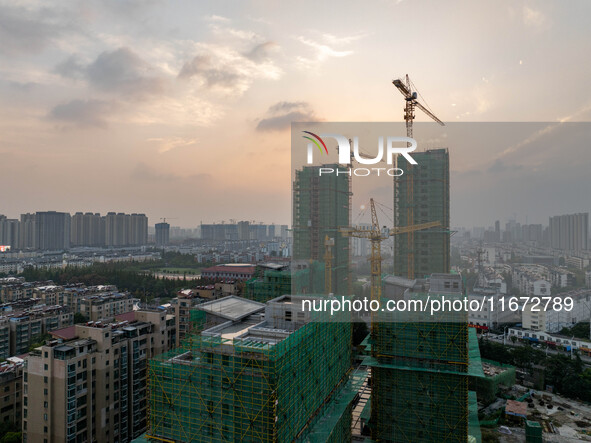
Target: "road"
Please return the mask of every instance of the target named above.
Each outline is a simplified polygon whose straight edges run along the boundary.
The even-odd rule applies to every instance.
[[[554,349],[546,348],[534,348],[538,350],[546,353],[546,355],[561,355],[570,356],[572,352]],[[507,346],[530,346],[529,344],[521,342],[519,339],[514,344],[508,337],[504,344]],[[503,337],[499,338],[495,336],[483,335],[484,339],[487,340],[498,343],[503,344]],[[583,355],[579,354],[582,361],[591,366],[591,358]]]

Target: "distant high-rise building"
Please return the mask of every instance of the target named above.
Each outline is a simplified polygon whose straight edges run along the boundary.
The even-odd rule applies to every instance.
[[[70,246],[70,228],[71,218],[69,213],[65,213],[53,211],[36,212],[35,234],[37,245],[37,249],[46,250],[57,250],[68,249]]]
[[[103,218],[99,213],[86,213],[78,212],[72,216],[71,229],[71,246],[80,246],[97,247],[104,246],[105,242],[105,226]]]
[[[35,232],[36,232],[36,214],[26,213],[28,214],[21,214],[20,222],[19,243],[19,249],[27,250],[28,249],[36,249],[37,245]]]
[[[250,240],[250,223],[247,221],[239,221],[237,225],[238,235],[238,239],[242,241],[245,241]]]
[[[148,220],[145,214],[132,213],[130,217],[130,231],[128,240],[130,245],[136,246],[148,244],[147,243]]]
[[[495,222],[495,241],[500,242],[501,238],[500,223],[500,221],[498,220],[496,221]]]
[[[110,212],[104,217],[105,233],[105,246],[115,247],[128,246],[136,246],[145,245],[147,242],[148,220],[145,214],[129,214]]]
[[[549,222],[549,227],[550,247],[557,249],[575,251],[587,250],[589,245],[588,239],[589,225],[589,213],[580,213],[550,217]]]
[[[526,224],[522,226],[522,240],[526,242],[541,242],[543,239],[543,228],[541,224]]]
[[[155,226],[155,236],[156,246],[160,247],[168,245],[169,241],[170,231],[170,225],[165,222],[161,223],[157,223]]]
[[[267,233],[268,239],[273,240],[276,236],[276,226],[273,224],[269,225],[268,224]]]
[[[414,152],[413,157],[418,164],[410,165],[402,156],[398,160],[398,167],[404,170],[404,174],[394,179],[394,224],[401,227],[416,224],[439,221],[442,226],[407,234],[394,236],[394,275],[412,278],[423,278],[433,273],[448,273],[450,269],[450,233],[449,154],[447,149],[434,149],[423,152]],[[408,275],[410,267],[412,275]]]
[[[350,178],[347,174],[339,175],[333,174],[319,176],[319,167],[330,167],[337,168],[337,165],[324,165],[322,166],[308,166],[296,171],[296,176],[293,185],[293,225],[294,235],[293,256],[294,260],[315,261],[324,262],[325,250],[325,237],[334,238],[334,246],[332,246],[332,292],[336,294],[348,294],[348,280],[350,245],[349,238],[344,236],[337,230],[341,227],[350,226],[350,209],[349,182]],[[323,293],[325,288],[315,288],[316,292]]]
[[[4,215],[0,215],[0,245],[5,246],[9,246],[13,250],[19,248],[19,239],[20,225],[19,220],[15,219],[7,219]]]

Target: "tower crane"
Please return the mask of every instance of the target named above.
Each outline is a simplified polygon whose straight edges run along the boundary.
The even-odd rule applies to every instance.
[[[406,104],[404,110],[404,119],[406,123],[406,127],[407,137],[413,138],[413,121],[415,117],[415,108],[419,109],[441,126],[446,126],[443,122],[417,100],[418,96],[417,92],[413,90],[413,85],[407,73],[404,79],[400,78],[392,81],[395,87],[399,90],[406,100]],[[414,221],[414,174],[409,170],[406,180],[408,205],[407,206],[407,225],[413,225]],[[414,279],[414,231],[409,231],[407,237],[407,278]],[[394,199],[396,199],[397,180],[395,176],[394,181]],[[408,164],[406,169],[412,169],[414,165]],[[394,213],[395,222],[398,218]]]
[[[369,239],[371,243],[371,256],[370,260],[371,266],[371,288],[370,292],[372,301],[376,300],[381,303],[381,264],[382,260],[381,253],[381,242],[391,236],[408,233],[431,228],[441,226],[439,221],[425,223],[400,227],[394,227],[389,229],[385,227],[381,230],[378,220],[374,201],[371,197],[370,203],[372,223],[370,227],[342,227],[338,229],[344,236]],[[374,325],[373,318],[373,311],[372,314],[372,330]]]
[[[348,274],[347,278],[348,294],[351,295],[352,293],[352,261],[351,246],[349,243],[348,266]],[[352,181],[353,180],[349,179],[349,199],[348,203],[349,207],[349,223],[352,219],[352,198],[353,194],[352,187]],[[350,150],[350,162],[352,166],[354,162],[358,162],[354,155],[353,144],[353,140],[349,138]],[[359,150],[359,155],[366,158],[371,158],[371,156],[363,151]],[[325,270],[326,268],[326,261],[325,259]],[[338,152],[338,145],[336,148]]]
[[[163,217],[159,219],[163,221],[163,223],[166,223],[167,218],[169,220],[175,220],[178,218],[171,218]]]

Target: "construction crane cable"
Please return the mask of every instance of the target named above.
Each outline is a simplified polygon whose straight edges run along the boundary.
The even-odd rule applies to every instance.
[[[421,104],[426,108],[432,113],[434,113],[433,111],[428,104],[428,103],[424,98],[420,92],[418,90],[412,81],[412,80],[409,79],[410,82],[414,93],[415,91],[417,94],[421,99]]]

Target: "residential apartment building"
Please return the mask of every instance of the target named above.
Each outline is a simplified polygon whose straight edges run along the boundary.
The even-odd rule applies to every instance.
[[[23,442],[127,442],[145,433],[147,414],[147,361],[154,356],[169,349],[168,326],[165,310],[127,313],[134,319],[110,323],[98,322],[75,326],[53,332],[56,339],[38,348],[28,356],[24,377]]]
[[[580,213],[576,214],[572,214],[549,217],[549,234],[551,247],[555,249],[575,251],[584,251],[588,249],[589,213]]]
[[[97,321],[103,319],[112,318],[116,316],[133,310],[134,303],[138,301],[129,293],[123,293],[114,292],[88,296],[79,300],[79,312],[91,321]]]
[[[68,307],[56,306],[44,306],[32,307],[20,312],[11,313],[8,320],[10,331],[10,355],[20,355],[28,352],[30,346],[43,335],[57,329],[72,325],[74,315]]]
[[[0,279],[0,302],[7,303],[23,299],[28,299],[34,297],[34,289],[39,286],[52,284],[52,282],[26,282],[24,278],[20,277],[8,277]]]
[[[4,360],[11,356],[10,351],[10,329],[9,318],[5,316],[0,316],[0,359]]]
[[[174,313],[176,332],[176,343],[180,344],[182,339],[191,331],[191,309],[202,303],[207,299],[212,298],[213,294],[213,286],[207,286],[212,289],[194,290],[183,290],[178,292],[176,298],[171,301],[171,305]]]
[[[548,272],[552,286],[560,288],[569,287],[575,286],[576,282],[576,277],[574,273],[567,270],[563,268],[557,267],[550,267]]]
[[[22,401],[23,371],[23,361],[15,358],[15,362],[10,361],[0,364],[0,423],[14,423],[17,427],[21,427]]]
[[[548,272],[547,268],[541,265],[520,265],[513,268],[512,277],[512,281],[513,289],[517,289],[522,295],[529,296],[551,296],[551,284],[548,277]]]
[[[69,249],[70,245],[70,228],[71,218],[69,213],[65,213],[53,211],[36,212],[35,226],[36,248],[43,250],[58,250]]]
[[[9,246],[13,250],[17,249],[19,244],[20,224],[19,220],[15,219],[9,219],[5,216],[0,214],[0,246]]]

